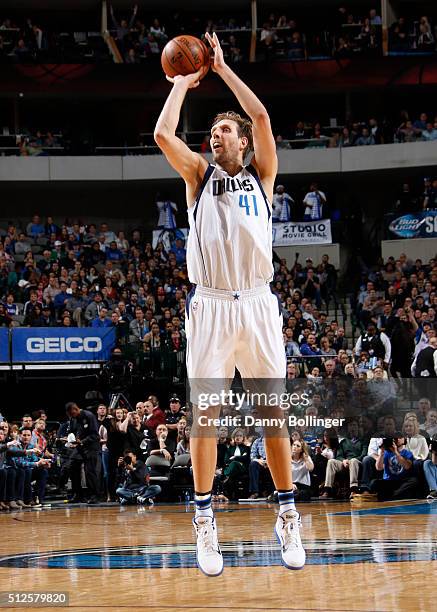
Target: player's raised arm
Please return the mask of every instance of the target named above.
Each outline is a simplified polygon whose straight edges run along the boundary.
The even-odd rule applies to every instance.
[[[179,120],[181,108],[188,89],[198,87],[200,71],[186,76],[177,76],[172,79],[166,78],[173,83],[173,87],[167,99],[157,122],[154,132],[155,141],[166,157],[170,164],[181,176],[194,191],[197,183],[201,182],[208,163],[202,156],[190,150],[188,146],[175,134]]]
[[[243,81],[238,77],[224,61],[223,54],[217,35],[206,33],[206,37],[214,51],[213,69],[225,82],[237,98],[241,106],[253,122],[253,130],[254,158],[253,163],[257,168],[261,181],[269,187],[266,191],[271,200],[273,195],[273,186],[278,166],[275,142],[271,128],[270,119],[265,106]]]

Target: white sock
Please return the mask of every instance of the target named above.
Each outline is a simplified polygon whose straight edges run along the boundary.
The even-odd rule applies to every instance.
[[[206,493],[195,493],[194,498],[195,503],[196,507],[195,514],[195,518],[202,517],[206,517],[213,518],[213,513],[211,505],[211,492]]]
[[[291,491],[282,491],[278,492],[278,500],[280,505],[279,516],[291,510],[296,511],[294,499],[294,492],[290,490]]]

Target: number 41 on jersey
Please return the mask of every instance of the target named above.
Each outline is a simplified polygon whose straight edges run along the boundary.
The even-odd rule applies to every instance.
[[[245,208],[247,217],[251,215],[251,210],[253,210],[254,216],[258,216],[258,212],[256,196],[254,195],[241,194],[239,197],[239,208]]]

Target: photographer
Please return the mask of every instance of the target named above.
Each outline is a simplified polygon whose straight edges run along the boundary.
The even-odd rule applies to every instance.
[[[137,502],[141,504],[148,503],[153,505],[153,498],[157,496],[161,491],[160,485],[149,485],[149,478],[148,469],[142,460],[137,460],[136,453],[129,449],[124,452],[124,456],[119,458],[118,462],[118,466],[123,484],[117,488],[116,493],[121,500],[121,504],[133,503]]]
[[[100,441],[98,424],[95,415],[89,411],[80,409],[75,402],[69,402],[66,406],[66,410],[67,414],[70,418],[70,434],[74,434],[76,440],[70,445],[73,449],[71,456],[71,476],[73,495],[71,501],[75,502],[82,501],[81,472],[82,464],[84,466],[87,488],[90,495],[88,502],[90,504],[98,503],[101,464],[100,453]]]
[[[414,498],[417,494],[418,480],[413,473],[413,454],[405,446],[405,438],[401,432],[394,434],[393,438],[384,438],[383,442],[379,449],[379,453],[375,466],[377,471],[383,471],[383,478],[378,480],[372,480],[370,487],[370,491],[378,501],[385,501],[395,499],[399,499]]]
[[[124,357],[120,348],[114,348],[109,361],[104,366],[102,370],[101,376],[103,384],[108,387],[111,392],[124,391],[130,387],[132,382],[132,364]]]
[[[431,452],[431,459],[425,460],[423,467],[426,480],[430,491],[427,497],[427,499],[432,501],[437,499],[437,438],[432,440],[430,448]]]

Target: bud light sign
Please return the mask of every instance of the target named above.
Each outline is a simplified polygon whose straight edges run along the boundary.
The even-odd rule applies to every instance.
[[[437,211],[425,211],[421,213],[408,214],[398,218],[391,222],[388,229],[397,236],[401,238],[433,238],[437,237]]]
[[[111,350],[115,344],[115,330],[111,328],[98,329],[82,328],[71,329],[59,328],[17,328],[12,330],[12,363],[89,362],[100,362],[109,360]]]

